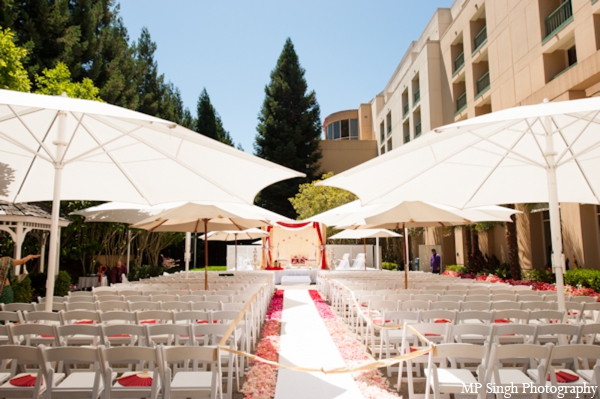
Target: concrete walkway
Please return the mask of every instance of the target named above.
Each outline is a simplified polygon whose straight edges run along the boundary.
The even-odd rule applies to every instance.
[[[291,289],[285,291],[281,324],[281,332],[279,358],[281,364],[306,367],[325,368],[343,367],[345,363],[327,330],[307,290]],[[353,399],[364,398],[351,374],[329,375],[318,373],[305,373],[279,369],[276,388],[275,399],[332,399],[336,398]]]

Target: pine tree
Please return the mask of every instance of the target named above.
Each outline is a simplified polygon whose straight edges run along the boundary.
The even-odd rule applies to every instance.
[[[152,41],[148,30],[145,26],[142,30],[140,37],[136,45],[136,51],[138,66],[138,73],[140,73],[140,78],[138,95],[139,99],[138,105],[136,110],[143,113],[154,116],[158,116],[161,97],[163,76],[158,74],[158,65],[154,58],[154,54],[157,48],[156,43]]]
[[[197,115],[195,128],[194,130],[199,133],[216,140],[218,139],[217,133],[216,116],[208,94],[205,87],[198,98],[197,107]]]
[[[199,97],[197,105],[197,116],[194,130],[199,133],[234,147],[234,143],[228,131],[225,131],[222,120],[212,104],[205,87]]]
[[[265,88],[265,99],[260,113],[254,145],[255,155],[306,174],[306,178],[287,180],[267,187],[260,193],[257,204],[288,217],[295,218],[297,214],[288,199],[295,196],[300,185],[317,179],[321,154],[319,147],[321,132],[320,112],[314,91],[309,92],[305,78],[305,71],[301,66],[292,42],[288,37],[275,67],[271,74],[271,82]]]

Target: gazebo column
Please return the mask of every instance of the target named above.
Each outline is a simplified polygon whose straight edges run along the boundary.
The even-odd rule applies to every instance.
[[[46,253],[46,246],[47,240],[49,233],[48,231],[43,231],[40,238],[40,249],[41,247],[40,254],[40,273],[43,273],[45,269]]]

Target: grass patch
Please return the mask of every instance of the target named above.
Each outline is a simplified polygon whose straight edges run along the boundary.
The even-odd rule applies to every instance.
[[[209,266],[208,269],[210,271],[225,271],[227,270],[227,266]],[[195,269],[190,269],[190,271],[204,271],[204,268],[193,268]]]

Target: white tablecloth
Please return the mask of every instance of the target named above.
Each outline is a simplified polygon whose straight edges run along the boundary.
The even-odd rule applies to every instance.
[[[94,277],[80,277],[78,281],[78,288],[81,289],[91,287],[97,287],[98,285],[98,277],[96,276]],[[102,286],[107,286],[108,284],[106,275],[105,274],[102,278]]]
[[[320,269],[287,269],[285,270],[278,270],[274,271],[275,277],[275,284],[277,285],[281,284],[281,280],[283,276],[309,276],[311,280],[311,283],[316,283],[318,273]]]

